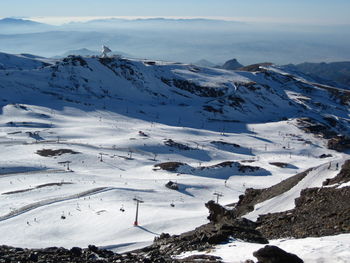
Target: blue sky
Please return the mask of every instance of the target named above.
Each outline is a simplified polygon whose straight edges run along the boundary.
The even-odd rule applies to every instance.
[[[2,0],[0,4],[0,17],[25,17],[48,16],[63,16],[67,17],[88,16],[137,16],[166,17],[170,16],[185,17],[218,17],[253,20],[259,21],[286,22],[328,24],[350,24],[350,0],[238,0]]]

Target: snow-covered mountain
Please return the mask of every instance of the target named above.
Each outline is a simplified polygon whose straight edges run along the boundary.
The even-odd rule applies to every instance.
[[[345,153],[334,151],[334,140],[344,148],[349,132],[349,90],[314,82],[313,78],[286,71],[272,65],[247,67],[245,71],[230,71],[169,62],[131,59],[70,56],[60,60],[44,60],[36,57],[4,54],[0,60],[3,66],[0,72],[1,111],[0,120],[0,198],[2,205],[0,209],[0,243],[22,247],[71,246],[86,246],[91,243],[119,251],[128,250],[148,244],[162,232],[179,234],[206,222],[206,211],[204,203],[219,193],[221,204],[234,203],[247,187],[260,188],[268,187],[307,169],[315,167],[323,167],[330,162],[342,162],[349,156]],[[257,207],[266,213],[274,201],[290,209],[292,199],[276,199]],[[145,202],[140,205],[139,227],[134,227],[135,215],[135,196]],[[293,192],[293,197],[298,197],[298,190],[320,183],[312,178]],[[322,178],[335,176],[334,172],[328,173],[327,169],[320,168]],[[169,181],[176,182],[177,190],[165,186]],[[260,211],[254,210],[248,217],[254,218]]]
[[[40,23],[34,21],[22,19],[14,18],[2,18],[4,19],[0,19],[0,26],[9,26],[7,25],[16,26],[25,26],[23,25],[29,26],[33,26],[42,25],[44,24]]]
[[[11,70],[34,69],[47,66],[50,65],[50,60],[45,58],[28,54],[26,54],[14,55],[0,52],[0,70]]]
[[[244,66],[238,62],[237,59],[232,59],[227,61],[220,67],[227,70],[236,70]]]

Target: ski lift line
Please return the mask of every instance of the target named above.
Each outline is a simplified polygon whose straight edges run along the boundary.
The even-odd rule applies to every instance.
[[[64,197],[60,198],[53,198],[41,201],[26,205],[15,210],[14,211],[2,216],[0,216],[0,221],[4,221],[18,216],[22,214],[24,214],[38,208],[51,205],[57,203],[65,202],[67,201],[71,201],[75,199],[79,199],[85,197],[94,195],[113,190],[113,188],[105,187],[99,187],[101,188],[96,188],[79,193]]]

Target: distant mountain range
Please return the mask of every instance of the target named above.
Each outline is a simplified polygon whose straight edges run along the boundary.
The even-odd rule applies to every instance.
[[[46,24],[37,22],[31,20],[14,18],[2,18],[4,19],[0,19],[0,33],[3,34],[10,34],[27,33],[31,33],[42,32],[55,29],[57,27],[50,25]]]
[[[288,65],[288,67],[293,68],[306,74],[307,74],[323,78],[324,79],[328,79],[350,87],[350,61],[343,61],[345,62],[322,63],[305,63],[294,65]]]
[[[37,22],[30,20],[21,19],[13,18],[2,18],[4,19],[0,19],[0,26],[6,25],[7,27],[8,25],[15,26],[21,26],[25,25],[28,26],[32,26],[45,25],[45,24]]]
[[[31,53],[47,57],[64,56],[67,50],[78,50],[82,47],[92,50],[99,50],[102,45],[106,44],[113,50],[121,50],[136,57],[190,63],[204,57],[207,62],[202,61],[194,64],[210,67],[215,67],[218,62],[223,62],[234,55],[238,57],[241,64],[247,65],[261,61],[270,61],[282,65],[289,63],[297,64],[306,61],[321,61],[325,59],[335,61],[350,61],[350,35],[347,28],[337,28],[338,32],[342,32],[344,38],[333,43],[332,32],[306,35],[301,32],[282,32],[271,26],[267,28],[259,24],[198,18],[192,19],[182,19],[154,18],[129,20],[125,19],[99,19],[86,22],[76,22],[55,26],[32,21],[28,18],[5,18],[0,20],[0,51],[10,53]],[[346,77],[337,77],[337,81],[348,84]],[[327,40],[323,37],[327,33]],[[213,65],[207,61],[214,61]]]
[[[94,24],[115,23],[136,23],[140,22],[147,23],[201,23],[222,24],[245,24],[244,22],[238,21],[230,21],[217,19],[197,18],[170,18],[157,17],[153,18],[142,18],[132,19],[114,18],[100,19],[96,19],[84,22],[73,22],[68,24]]]

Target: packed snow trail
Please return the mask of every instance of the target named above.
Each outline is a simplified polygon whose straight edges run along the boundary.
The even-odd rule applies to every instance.
[[[11,212],[6,215],[0,216],[0,221],[8,220],[9,219],[25,213],[35,209],[41,207],[49,205],[56,203],[67,201],[93,195],[108,191],[114,190],[113,188],[105,187],[98,187],[100,188],[96,188],[76,194],[64,197],[58,198],[53,198],[26,205],[26,206],[21,207]]]

